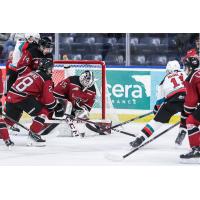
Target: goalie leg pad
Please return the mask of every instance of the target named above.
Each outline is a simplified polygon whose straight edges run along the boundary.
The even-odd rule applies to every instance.
[[[72,137],[79,136],[79,133],[74,124],[72,120],[68,117],[67,116],[66,121],[68,125],[71,130],[71,135]]]

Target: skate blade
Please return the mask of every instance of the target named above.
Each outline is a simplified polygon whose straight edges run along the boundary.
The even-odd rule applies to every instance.
[[[110,153],[106,153],[104,156],[105,158],[111,161],[118,162],[124,161],[122,160],[124,159],[121,155]]]
[[[200,158],[197,158],[185,159],[180,158],[180,163],[183,164],[200,164]]]

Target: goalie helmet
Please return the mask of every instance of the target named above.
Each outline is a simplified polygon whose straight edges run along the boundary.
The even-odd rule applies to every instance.
[[[179,71],[180,69],[180,65],[178,61],[176,60],[172,60],[174,61],[169,61],[167,64],[166,69],[166,73],[169,74],[174,72],[175,71]]]
[[[92,72],[88,70],[85,70],[87,71],[82,72],[79,78],[79,80],[81,84],[84,88],[84,90],[93,86],[94,82],[94,76],[93,72]]]
[[[44,59],[41,59],[39,65],[38,70],[44,72],[50,77],[52,76],[52,72],[54,65],[52,60],[46,58],[42,58]]]

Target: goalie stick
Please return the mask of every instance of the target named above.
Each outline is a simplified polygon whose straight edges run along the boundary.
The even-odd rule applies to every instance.
[[[124,156],[117,155],[107,154],[106,157],[107,158],[110,160],[116,161],[120,161],[126,158],[143,147],[144,146],[150,143],[161,136],[162,135],[169,131],[178,125],[181,122],[178,122],[176,123],[160,133],[151,139],[147,141],[138,147],[123,155]]]
[[[101,135],[106,135],[104,131],[102,131],[100,127],[96,125],[95,126],[95,127],[88,123],[86,123],[86,126],[88,129],[98,133]],[[135,135],[124,131],[121,131],[117,129],[113,128],[112,130],[116,132],[120,133],[134,137],[137,137]]]
[[[140,119],[149,115],[153,113],[153,111],[150,112],[142,115],[135,117],[124,122],[118,124],[106,129],[102,129],[101,131],[96,130],[94,127],[86,125],[87,128],[93,131],[97,132],[101,135],[105,135],[104,131],[108,131],[112,129],[117,132],[119,132],[119,130],[115,129],[115,128],[126,124],[136,120]],[[52,125],[51,125],[45,129],[43,133],[42,131],[42,135],[46,135],[48,134],[61,122],[66,122],[66,120],[64,119],[58,119],[54,120],[50,120],[46,123],[52,123]],[[89,120],[73,116],[74,115],[67,114],[63,114],[67,117],[68,117],[73,120],[77,121],[81,121],[95,125],[95,127],[99,127],[97,123]],[[135,137],[133,134],[128,133],[124,131],[120,131],[120,133],[128,135]],[[56,124],[58,124],[57,125],[53,125]]]

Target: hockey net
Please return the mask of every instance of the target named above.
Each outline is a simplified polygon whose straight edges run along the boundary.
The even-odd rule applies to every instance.
[[[96,99],[93,107],[90,113],[90,119],[102,119],[104,120],[109,118],[113,121],[118,121],[117,117],[113,115],[109,115],[108,117],[106,113],[109,109],[109,113],[113,113],[113,108],[112,103],[110,97],[107,92],[106,81],[106,67],[105,62],[101,61],[93,60],[55,60],[54,63],[53,82],[54,80],[55,85],[59,82],[66,78],[70,76],[76,75],[80,75],[83,71],[88,70],[92,71],[94,73],[95,81],[96,95]]]

